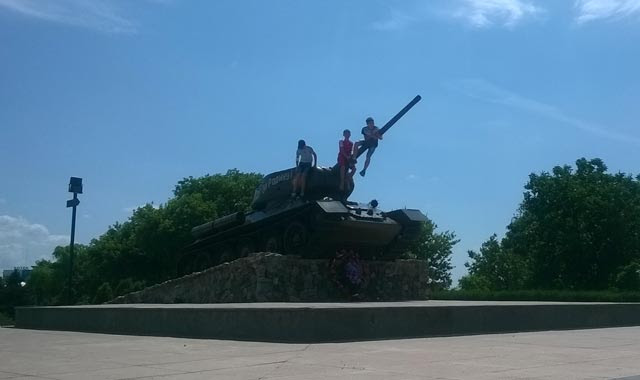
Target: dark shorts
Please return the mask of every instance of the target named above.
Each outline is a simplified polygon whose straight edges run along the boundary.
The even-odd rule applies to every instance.
[[[376,139],[364,139],[366,140],[361,140],[359,143],[359,151],[361,152],[365,150],[367,150],[367,157],[371,157],[371,156],[375,151],[378,145],[378,140]]]
[[[296,173],[307,174],[311,167],[311,162],[300,162],[297,167],[296,169]]]

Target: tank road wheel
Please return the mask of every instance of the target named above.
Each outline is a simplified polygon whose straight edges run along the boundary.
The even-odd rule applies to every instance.
[[[283,246],[285,253],[299,254],[301,249],[307,245],[308,239],[308,232],[307,227],[302,223],[297,221],[293,222],[287,226],[284,232],[283,241]]]
[[[249,254],[257,252],[256,251],[256,247],[253,241],[248,239],[247,240],[243,240],[238,243],[237,248],[237,258],[247,257]]]
[[[218,250],[218,260],[217,264],[221,264],[227,262],[229,262],[235,260],[236,256],[232,246],[230,245],[222,245]]]
[[[214,265],[209,254],[205,252],[203,252],[194,257],[194,259],[191,264],[192,264],[190,273],[203,271]]]
[[[267,234],[263,240],[263,248],[265,252],[276,253],[281,253],[282,249],[282,243],[281,238],[277,232],[271,232],[273,233]]]
[[[192,271],[193,266],[193,262],[196,258],[191,254],[184,254],[179,260],[177,264],[177,273],[178,277],[181,277],[190,274]]]

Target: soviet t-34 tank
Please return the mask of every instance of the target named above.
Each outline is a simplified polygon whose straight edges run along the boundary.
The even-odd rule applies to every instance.
[[[256,252],[273,252],[298,255],[310,258],[331,257],[339,247],[355,249],[363,259],[394,259],[406,251],[407,247],[415,241],[426,218],[418,209],[401,209],[385,212],[378,209],[378,202],[374,200],[365,204],[346,200],[353,190],[353,186],[347,191],[339,191],[339,168],[335,166],[331,168],[311,168],[308,174],[305,199],[290,198],[295,167],[266,175],[255,191],[250,213],[237,212],[193,228],[192,233],[196,240],[186,248],[180,261],[178,271],[182,274],[200,270]],[[379,130],[382,135],[420,100],[420,95],[416,97]]]

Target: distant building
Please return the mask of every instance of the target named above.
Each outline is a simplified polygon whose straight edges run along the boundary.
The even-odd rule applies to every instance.
[[[16,267],[13,269],[7,270],[3,270],[3,277],[6,281],[9,277],[17,270],[20,281],[24,281],[26,282],[29,278],[32,272],[32,269],[28,267]]]

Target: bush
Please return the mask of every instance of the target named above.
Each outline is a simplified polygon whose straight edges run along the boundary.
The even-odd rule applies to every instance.
[[[612,291],[575,291],[553,290],[521,290],[513,291],[459,290],[433,292],[431,299],[444,300],[513,301],[547,301],[570,302],[640,302],[640,291],[630,291],[626,292]]]
[[[99,304],[104,303],[113,299],[114,298],[112,289],[109,283],[105,282],[99,287],[93,300],[94,305],[95,304]]]
[[[15,323],[14,322],[12,319],[5,315],[1,313],[0,314],[0,327],[5,326],[11,326]]]
[[[635,261],[627,265],[622,267],[616,276],[615,281],[615,285],[618,289],[632,291],[640,291],[640,262]]]
[[[144,289],[145,285],[144,281],[133,281],[130,277],[120,281],[117,286],[115,292],[115,296],[119,296]]]

